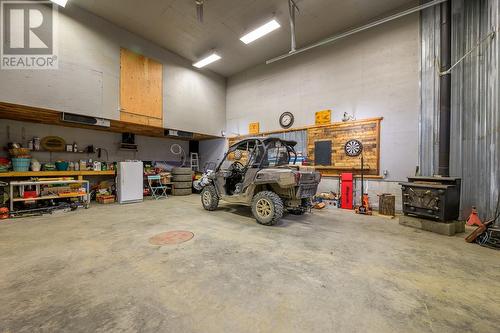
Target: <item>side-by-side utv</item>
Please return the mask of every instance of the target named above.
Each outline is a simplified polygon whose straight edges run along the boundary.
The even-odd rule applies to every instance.
[[[295,214],[304,214],[310,206],[312,198],[316,193],[321,177],[320,173],[300,171],[296,165],[297,155],[294,149],[297,143],[293,141],[287,141],[276,138],[248,138],[230,147],[228,152],[216,170],[207,172],[196,185],[201,190],[201,199],[204,209],[211,211],[217,209],[220,200],[236,204],[251,206],[252,212],[258,223],[265,225],[275,225],[280,219],[285,211]]]

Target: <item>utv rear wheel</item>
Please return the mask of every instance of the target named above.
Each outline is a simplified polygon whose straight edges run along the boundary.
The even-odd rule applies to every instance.
[[[276,193],[269,191],[264,191],[256,194],[253,199],[252,204],[252,212],[258,223],[269,226],[274,225],[280,220],[283,215],[284,208],[283,203],[281,199]]]
[[[218,195],[217,195],[215,187],[213,185],[209,185],[209,186],[204,187],[201,193],[201,198],[202,204],[204,208],[205,209],[209,211],[213,211],[217,209],[219,201]]]

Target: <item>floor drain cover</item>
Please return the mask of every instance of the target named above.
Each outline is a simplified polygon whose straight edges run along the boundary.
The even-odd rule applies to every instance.
[[[153,245],[166,245],[179,244],[191,240],[194,236],[193,232],[185,231],[170,231],[168,232],[161,233],[149,239],[149,243]]]

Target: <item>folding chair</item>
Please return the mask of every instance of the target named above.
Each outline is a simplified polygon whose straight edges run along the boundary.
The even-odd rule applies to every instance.
[[[150,188],[152,196],[156,200],[163,198],[167,198],[168,197],[166,192],[168,188],[167,186],[162,184],[160,175],[155,175],[151,176],[147,176],[149,188]]]

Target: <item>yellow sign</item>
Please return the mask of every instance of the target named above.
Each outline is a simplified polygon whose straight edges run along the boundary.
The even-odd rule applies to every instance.
[[[259,122],[254,122],[256,123],[250,123],[249,126],[249,134],[253,134],[254,135],[259,134],[260,130]]]
[[[326,125],[331,124],[331,110],[326,110],[322,111],[316,112],[315,119],[315,124],[318,125]]]

